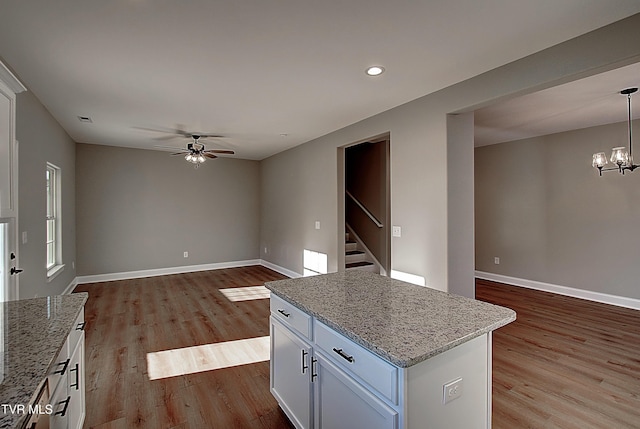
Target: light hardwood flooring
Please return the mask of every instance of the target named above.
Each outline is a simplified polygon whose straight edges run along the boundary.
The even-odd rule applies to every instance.
[[[258,352],[268,332],[269,304],[261,288],[233,289],[257,285],[284,277],[263,267],[247,267],[131,280],[81,285],[76,290],[90,293],[86,308],[86,381],[87,395],[85,428],[292,428],[269,391],[269,361],[263,361],[228,367],[226,362],[218,369],[206,371],[209,360],[201,358],[202,369],[170,369],[179,375],[166,377],[167,373],[150,381],[147,354],[188,352],[180,359],[197,361],[203,350],[246,340],[258,343]],[[477,280],[476,287],[477,298],[512,308],[518,313],[517,321],[494,332],[493,403],[493,429],[541,428],[584,429],[640,428],[640,312],[486,281]],[[253,351],[243,350],[242,355],[252,356]]]
[[[476,280],[476,298],[509,307],[517,312],[517,321],[495,331],[493,338],[493,429],[530,428],[607,429],[640,428],[640,311],[634,310],[543,292],[481,280]]]
[[[208,371],[191,373],[153,380],[149,378],[147,354],[172,350],[201,350],[212,344],[237,344],[238,340],[262,338],[269,335],[269,303],[263,294],[254,300],[249,299],[232,301],[219,290],[262,285],[265,281],[281,279],[285,277],[263,267],[248,267],[130,280],[80,285],[74,291],[88,291],[89,298],[85,308],[86,328],[86,417],[84,428],[291,428],[290,423],[269,391],[269,360]],[[256,288],[250,288],[248,294],[256,294]]]

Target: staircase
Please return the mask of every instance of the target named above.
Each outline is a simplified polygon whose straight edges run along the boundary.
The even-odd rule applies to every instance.
[[[368,271],[378,273],[380,272],[378,265],[373,260],[360,242],[354,237],[352,238],[350,232],[345,232],[345,270],[357,270]]]

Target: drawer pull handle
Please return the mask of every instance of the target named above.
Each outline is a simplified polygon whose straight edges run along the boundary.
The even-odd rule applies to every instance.
[[[75,371],[75,383],[71,384],[70,387],[79,390],[79,363],[75,363],[75,368],[70,369],[69,372]]]
[[[309,353],[304,350],[302,350],[302,374],[304,374],[306,369],[308,369],[308,365],[306,365],[306,359],[305,359],[307,354]]]
[[[287,313],[285,310],[281,309],[276,310],[283,315],[288,318],[289,316],[290,318],[290,313]]]
[[[71,397],[69,395],[66,400],[59,402],[58,406],[59,405],[64,403],[64,406],[62,410],[54,413],[54,415],[59,415],[63,417],[65,416],[68,408]]]
[[[62,366],[62,369],[56,371],[52,374],[57,374],[64,375],[70,362],[70,358],[69,357],[66,361],[58,363],[57,366]]]
[[[344,352],[342,349],[333,348],[333,351],[349,362],[353,364],[354,360],[353,356],[350,356],[345,353]]]
[[[82,322],[78,324],[77,325],[76,330],[83,331],[85,327],[86,322]]]
[[[317,359],[316,359],[312,357],[311,362],[311,367],[312,365],[311,372],[311,382],[314,382],[314,377],[315,379],[318,375],[316,371],[316,367]]]

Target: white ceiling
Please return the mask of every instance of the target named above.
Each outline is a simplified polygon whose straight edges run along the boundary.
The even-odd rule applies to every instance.
[[[2,0],[0,15],[0,55],[77,142],[153,149],[158,144],[184,146],[184,138],[160,140],[166,134],[147,130],[180,128],[194,132],[223,134],[220,146],[233,148],[241,159],[261,159],[524,56],[639,12],[639,0],[402,0],[393,2],[386,0],[240,0],[236,1],[208,0]],[[372,64],[384,65],[387,73],[375,78],[366,77],[363,70]],[[77,116],[90,116],[94,123],[81,123]],[[482,128],[495,128],[497,123],[487,120]]]
[[[475,111],[475,146],[481,146],[521,139],[618,122],[627,121],[628,115],[628,107],[627,96],[619,94],[621,90],[632,87],[640,87],[640,62],[632,65],[512,99]],[[633,119],[640,119],[640,94],[636,93],[632,98],[632,107]]]

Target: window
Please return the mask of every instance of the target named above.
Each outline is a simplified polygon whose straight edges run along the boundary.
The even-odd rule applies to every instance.
[[[61,272],[64,267],[62,263],[62,245],[61,241],[62,237],[61,230],[61,192],[60,181],[61,172],[59,168],[52,164],[47,163],[46,176],[46,262],[47,276],[48,280],[52,280],[55,276]]]

